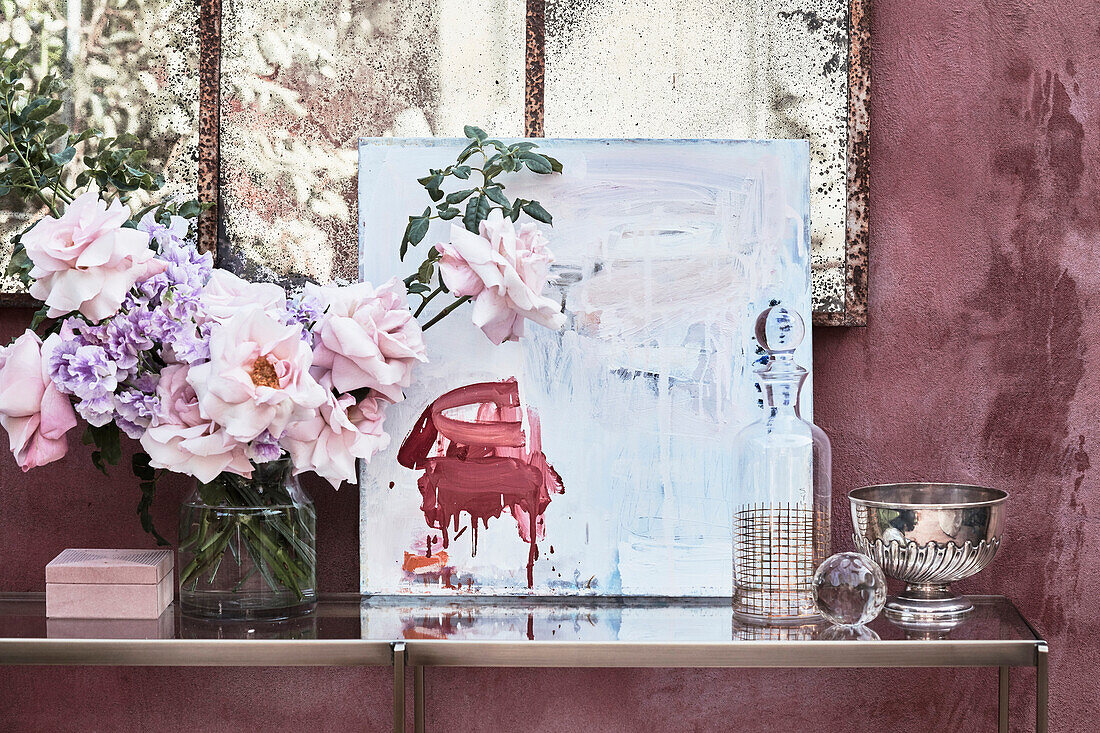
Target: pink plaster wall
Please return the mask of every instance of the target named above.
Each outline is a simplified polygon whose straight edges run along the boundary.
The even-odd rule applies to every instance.
[[[1100,729],[1097,685],[1100,588],[1100,489],[1089,461],[1098,441],[1100,319],[1094,316],[1100,284],[1100,2],[1017,0],[877,0],[873,15],[872,208],[871,323],[866,329],[815,332],[816,406],[818,420],[833,438],[836,516],[846,517],[845,492],[861,484],[912,478],[976,481],[1012,491],[1007,543],[991,569],[969,582],[968,590],[1009,594],[1039,626],[1052,647],[1052,730],[1074,733]],[[428,718],[437,730],[713,730],[946,731],[995,729],[995,671],[690,671],[428,670]],[[0,730],[100,730],[387,729],[389,681],[385,670],[0,668]],[[138,488],[122,471],[109,481],[94,474],[80,446],[57,467],[22,476],[6,453],[0,460],[0,591],[42,590],[43,565],[66,545],[140,545],[144,540],[133,512]],[[310,486],[320,511],[320,585],[333,591],[357,589],[357,495]],[[1032,674],[1014,676],[1014,730],[1030,730]],[[156,515],[171,537],[181,482],[165,488]],[[27,311],[0,310],[2,338],[24,328]],[[837,546],[846,548],[847,521],[836,527]]]

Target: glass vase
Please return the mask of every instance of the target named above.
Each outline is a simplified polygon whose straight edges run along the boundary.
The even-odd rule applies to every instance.
[[[287,458],[254,467],[252,479],[225,472],[208,483],[198,483],[181,508],[179,555],[180,595],[181,610],[185,615],[224,619],[282,619],[312,612],[316,602],[315,510],[312,502],[300,486]]]
[[[800,415],[799,394],[808,372],[794,362],[794,351],[805,335],[805,324],[797,313],[776,306],[763,312],[756,322],[756,339],[769,355],[768,364],[756,372],[764,397],[764,416],[740,431],[736,439],[738,491],[741,501],[734,509],[734,614],[740,621],[755,624],[800,624],[820,618],[811,592],[815,568],[830,554],[831,480],[831,447],[826,433]]]

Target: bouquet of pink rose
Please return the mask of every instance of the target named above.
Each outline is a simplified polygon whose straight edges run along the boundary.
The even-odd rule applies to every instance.
[[[534,152],[532,143],[502,144],[475,127],[466,128],[470,142],[456,163],[421,180],[437,208],[411,218],[401,245],[402,256],[424,238],[430,219],[456,219],[458,203],[467,202],[462,226],[452,225],[451,241],[432,247],[414,275],[380,284],[308,285],[290,297],[278,284],[248,282],[214,265],[212,256],[195,248],[193,222],[201,206],[156,205],[134,215],[125,203],[127,186],[112,176],[77,176],[100,187],[78,194],[62,186],[63,166],[42,153],[35,125],[26,123],[22,138],[12,132],[32,101],[16,105],[4,120],[5,142],[24,160],[50,161],[11,170],[0,168],[0,184],[14,181],[51,211],[20,236],[12,268],[26,277],[30,294],[44,303],[31,328],[0,351],[0,424],[9,434],[12,452],[23,471],[63,458],[78,416],[88,423],[84,441],[95,445],[93,461],[100,470],[121,460],[121,433],[141,444],[132,461],[143,492],[139,508],[143,526],[161,542],[148,513],[159,475],[167,471],[195,476],[204,506],[294,506],[288,476],[312,470],[335,486],[355,479],[356,460],[369,460],[390,441],[383,427],[386,406],[403,399],[417,363],[427,359],[418,317],[441,292],[456,298],[424,324],[428,328],[471,299],[474,321],[495,344],[521,337],[525,319],[558,329],[564,321],[559,305],[542,294],[553,258],[535,224],[515,226],[521,211],[548,224],[551,216],[535,201],[508,200],[495,176],[525,168],[540,174],[561,170],[557,161]],[[181,588],[208,571],[213,579],[227,551],[240,563],[245,551],[271,587],[283,586],[300,599],[312,590],[314,521],[309,511],[272,516],[251,523],[204,515],[181,525]],[[473,170],[481,174],[482,184],[446,195],[440,187],[448,176],[467,180]],[[465,163],[474,153],[483,156],[480,168]],[[414,313],[407,304],[409,294],[422,299]],[[10,97],[19,89],[5,76]]]

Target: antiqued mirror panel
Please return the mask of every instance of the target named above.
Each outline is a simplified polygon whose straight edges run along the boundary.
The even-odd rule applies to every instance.
[[[811,153],[813,299],[815,312],[843,310],[846,196],[848,0],[770,0],[766,2],[695,0],[655,3],[644,0],[551,0],[545,4],[545,135],[549,137],[674,137],[756,139],[792,138],[809,140]]]
[[[356,178],[357,140],[364,136],[461,136],[463,125],[474,121],[502,136],[523,135],[525,5],[521,0],[397,0],[392,2],[292,0],[227,0],[223,6],[221,98],[221,189],[225,241],[220,263],[250,276],[274,280],[299,274],[319,281],[357,278]]]
[[[475,0],[321,3],[314,0],[226,0],[222,12],[221,159],[224,236],[222,264],[257,277],[278,278],[296,274],[322,280],[354,276],[354,150],[358,136],[459,135],[464,123],[479,124],[499,136],[615,137],[794,138],[809,140],[812,158],[814,310],[839,314],[845,309],[847,188],[849,0],[774,0],[753,3],[686,0],[657,4],[636,0]]]
[[[76,3],[63,0],[0,0],[0,41],[9,39],[31,49],[34,62],[31,81],[36,82],[49,72],[68,80],[67,102],[58,119],[76,130],[94,126],[110,137],[125,133],[137,136],[154,169],[164,173],[167,183],[160,193],[193,198],[196,188],[198,86],[198,5],[192,0],[85,0]],[[28,226],[39,213],[11,196],[0,198],[0,258],[6,263],[10,255],[10,237]],[[18,293],[22,288],[17,281],[5,280],[0,283],[0,293]],[[133,199],[139,207],[149,196],[139,191]]]

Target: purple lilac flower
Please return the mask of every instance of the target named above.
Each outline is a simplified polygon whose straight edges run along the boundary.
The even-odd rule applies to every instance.
[[[303,295],[287,300],[287,324],[300,324],[302,328],[302,340],[312,346],[313,336],[311,330],[314,325],[321,317],[324,311],[324,306],[320,299],[312,296]]]
[[[213,256],[209,253],[200,253],[195,247],[178,243],[174,243],[163,248],[159,258],[169,264],[164,274],[175,288],[195,292],[199,291],[209,279],[213,268]]]
[[[114,409],[117,414],[116,421],[123,430],[131,438],[140,439],[156,414],[160,405],[159,399],[156,394],[150,394],[140,390],[131,388],[120,391],[114,398]]]
[[[141,354],[153,348],[159,339],[152,322],[151,313],[141,309],[135,309],[115,316],[106,323],[103,346],[108,356],[117,366],[120,381],[133,373],[139,363]]]
[[[205,322],[194,328],[184,328],[168,346],[175,361],[189,365],[208,360],[210,356],[210,349],[209,345],[210,333],[213,323]]]
[[[173,243],[180,243],[186,238],[189,228],[189,223],[187,219],[177,216],[170,216],[170,224],[166,226],[157,221],[155,211],[150,211],[145,214],[137,225],[138,230],[148,233],[151,239],[156,241],[159,247],[163,248]]]
[[[249,459],[258,464],[264,463],[277,460],[282,455],[282,449],[278,441],[266,430],[250,443],[246,450]]]
[[[114,405],[110,394],[89,399],[83,399],[75,405],[75,410],[86,422],[95,427],[100,427],[114,420]]]
[[[45,355],[47,370],[54,385],[63,393],[78,397],[76,411],[90,424],[98,427],[110,422],[114,414],[113,393],[120,379],[118,367],[109,357],[104,345],[106,324],[93,327],[78,319],[69,318],[62,324],[61,333],[62,339],[55,348]]]
[[[135,389],[150,394],[155,393],[159,384],[160,378],[160,373],[149,372],[130,381],[130,385]]]
[[[47,367],[51,379],[61,392],[76,396],[83,401],[110,400],[110,396],[118,386],[118,369],[114,362],[110,360],[104,348],[97,345],[82,345],[75,339],[67,342],[63,342],[47,356]]]

